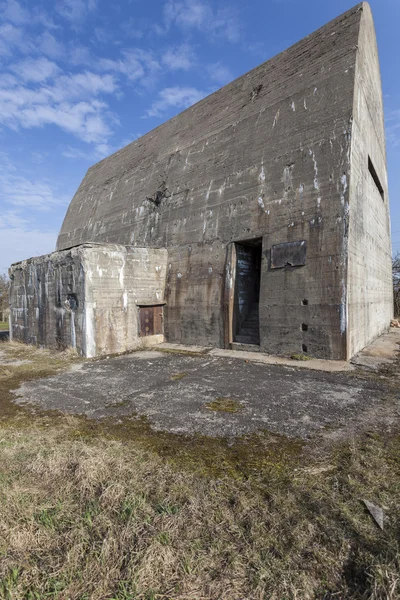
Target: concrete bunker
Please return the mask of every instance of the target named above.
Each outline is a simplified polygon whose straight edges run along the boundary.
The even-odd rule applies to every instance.
[[[48,346],[55,344],[75,345],[86,357],[127,350],[156,337],[174,343],[233,348],[245,343],[264,352],[281,355],[304,352],[319,358],[348,359],[387,329],[393,316],[390,229],[382,93],[373,17],[368,4],[364,1],[299,42],[89,169],[68,208],[57,242],[57,251],[50,256],[27,260],[11,267],[11,329],[15,338]]]

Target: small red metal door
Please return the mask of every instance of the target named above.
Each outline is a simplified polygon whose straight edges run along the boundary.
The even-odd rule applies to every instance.
[[[140,307],[140,335],[141,337],[150,335],[154,335],[154,307]]]
[[[152,335],[163,334],[163,306],[141,306],[140,309],[140,336],[142,337]]]

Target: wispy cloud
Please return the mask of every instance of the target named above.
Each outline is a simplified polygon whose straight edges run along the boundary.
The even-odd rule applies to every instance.
[[[167,0],[164,6],[164,20],[167,31],[173,25],[187,31],[192,29],[206,33],[216,38],[222,38],[232,42],[238,42],[241,36],[241,30],[239,21],[235,13],[229,8],[222,8],[215,11],[210,4],[204,0]]]
[[[108,110],[108,105],[98,98],[98,94],[110,94],[115,92],[118,88],[113,76],[109,74],[103,76],[86,71],[87,72],[70,75],[63,75],[56,77],[51,85],[42,85],[31,87],[17,83],[14,79],[8,80],[8,85],[0,89],[0,123],[13,129],[40,127],[44,125],[55,125],[89,143],[103,143],[111,133],[110,123],[117,124],[117,119]]]
[[[195,64],[195,56],[194,51],[190,45],[186,43],[180,45],[172,48],[167,49],[163,55],[162,60],[163,64],[170,70],[182,70],[186,71],[192,68]]]
[[[115,72],[123,75],[131,82],[139,82],[142,87],[150,87],[155,84],[157,77],[161,70],[161,65],[152,52],[137,48],[127,50],[122,50],[120,58],[116,59],[101,59],[97,61],[97,68],[102,72]]]
[[[90,149],[86,149],[74,147],[69,145],[64,148],[62,152],[62,155],[67,158],[75,160],[84,160],[89,162],[93,162],[98,161],[108,156],[119,149],[121,147],[115,147],[106,143],[101,144],[97,144],[94,148]]]
[[[43,230],[31,223],[13,226],[7,223],[0,225],[0,272],[6,273],[11,264],[33,256],[38,256],[52,252],[55,249],[58,231],[54,230]]]
[[[5,153],[0,153],[0,194],[3,202],[14,207],[23,207],[24,210],[31,209],[38,211],[47,211],[56,206],[66,205],[67,199],[59,196],[48,182],[40,180],[32,180],[20,174],[16,168]],[[17,213],[14,209],[10,214],[17,215]]]
[[[60,15],[69,21],[74,24],[79,24],[85,20],[88,16],[90,12],[94,11],[97,7],[97,0],[62,0],[56,3],[56,9]]]
[[[55,76],[60,72],[60,68],[53,62],[44,57],[35,59],[33,58],[29,58],[23,61],[11,65],[11,70],[20,77],[23,81],[27,82],[31,81],[36,83],[44,81]]]
[[[386,122],[386,135],[388,143],[395,147],[400,147],[400,109],[390,111],[387,115]]]
[[[0,14],[3,20],[7,20],[17,25],[25,23],[29,20],[30,16],[28,11],[24,8],[15,0],[5,0],[2,2],[0,2]]]
[[[234,77],[230,69],[222,64],[223,63],[218,62],[218,63],[209,64],[206,68],[208,75],[212,81],[222,85],[224,85],[234,79]]]
[[[143,134],[138,133],[136,134],[132,134],[131,137],[122,139],[119,144],[113,145],[105,143],[96,145],[94,148],[88,150],[87,148],[79,148],[68,145],[63,149],[62,154],[65,157],[74,160],[84,160],[90,162],[94,162],[102,159],[108,156],[126,146],[140,137]]]
[[[167,87],[160,91],[158,98],[145,113],[145,117],[160,117],[170,109],[175,108],[185,109],[199,101],[209,93],[197,89],[193,87],[187,87],[175,86],[173,87]]]
[[[63,43],[58,40],[48,31],[44,31],[38,39],[39,49],[44,55],[53,59],[59,58],[65,55],[65,48]]]
[[[0,152],[0,195],[3,205],[0,226],[0,272],[6,272],[10,264],[34,255],[38,255],[54,251],[58,231],[38,226],[36,215],[42,213],[40,222],[43,221],[43,211],[50,211],[60,206],[64,211],[69,199],[58,194],[48,181],[32,178],[20,173],[22,169],[17,169],[5,152]]]
[[[0,26],[0,56],[5,56],[3,57],[11,56],[16,49],[17,49],[24,54],[35,52],[35,45],[28,35],[26,36],[23,29],[12,24],[13,23],[6,22]]]

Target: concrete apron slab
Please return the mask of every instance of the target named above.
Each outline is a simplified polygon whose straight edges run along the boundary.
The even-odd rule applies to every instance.
[[[212,347],[189,345],[177,344],[164,342],[153,347],[156,350],[162,349],[160,350],[165,351],[169,350],[179,352],[188,352],[192,353],[201,354],[209,353],[212,349]]]
[[[397,358],[397,354],[400,350],[400,329],[392,328],[388,332],[383,334],[349,361],[334,361],[311,358],[304,360],[299,360],[271,355],[259,352],[238,350],[231,350],[198,346],[187,346],[179,344],[164,343],[157,346],[153,350],[161,349],[165,351],[186,352],[202,354],[223,358],[233,358],[270,365],[279,365],[334,373],[339,372],[351,372],[358,366],[377,371],[383,365],[392,363]]]
[[[287,358],[274,356],[262,353],[258,353],[234,350],[214,349],[210,353],[210,355],[223,358],[233,358],[270,365],[277,365],[288,366],[296,368],[303,368],[313,370],[329,372],[348,372],[355,369],[350,363],[343,361],[332,361],[312,358],[304,360],[298,360]]]
[[[348,372],[354,370],[354,366],[345,361],[332,361],[312,358],[305,360],[298,360],[270,355],[265,353],[223,349],[198,346],[188,346],[177,344],[164,343],[152,348],[155,350],[161,349],[162,351],[185,352],[204,354],[209,354],[210,356],[222,358],[232,358],[244,360],[250,362],[262,363],[268,365],[279,365],[328,372]]]
[[[380,402],[386,391],[384,382],[358,379],[349,373],[330,373],[244,360],[201,353],[173,353],[152,350],[139,352],[82,363],[70,371],[39,380],[27,381],[14,391],[15,402],[30,411],[43,410],[55,410],[65,413],[85,415],[91,419],[112,419],[118,423],[145,416],[153,429],[188,435],[196,434],[230,438],[267,430],[271,432],[306,439],[324,432],[326,428],[352,428],[357,431],[371,423],[382,422],[382,417],[377,415],[378,406],[386,406],[391,422],[400,418],[400,402],[393,406]],[[238,411],[231,412],[217,409],[220,401],[233,403]]]
[[[391,328],[388,332],[382,335],[351,359],[351,364],[373,370],[377,370],[382,366],[386,364],[391,364],[395,360],[400,349],[400,329],[395,328]]]

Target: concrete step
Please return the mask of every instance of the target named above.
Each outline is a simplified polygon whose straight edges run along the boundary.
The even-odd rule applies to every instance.
[[[255,345],[259,346],[259,338],[253,335],[238,335],[234,337],[236,338],[234,343],[244,344]]]
[[[231,349],[236,351],[253,352],[260,352],[260,346],[256,344],[242,343],[235,342],[231,344]]]

